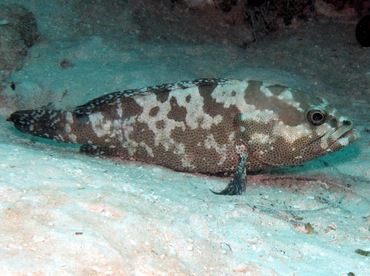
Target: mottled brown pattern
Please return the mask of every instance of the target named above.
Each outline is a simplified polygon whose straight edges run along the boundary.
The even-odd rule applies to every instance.
[[[171,110],[169,112],[167,118],[170,119],[180,122],[185,120],[187,113],[187,109],[184,107],[179,105],[176,99],[173,95],[170,99]]]
[[[213,91],[217,86],[217,84],[213,83],[204,83],[204,84],[198,87],[199,91],[199,94],[203,97],[204,101],[203,111],[207,114],[208,114],[212,117],[214,117],[220,114],[224,115],[226,110],[229,114],[231,114],[237,112],[237,111],[236,107],[231,107],[225,110],[224,105],[223,103],[217,103],[215,99],[211,96]]]
[[[132,125],[133,129],[129,136],[129,139],[136,142],[137,143],[143,142],[151,148],[153,149],[154,147],[154,142],[155,134],[151,131],[146,123],[142,123],[142,122],[137,121],[133,124]],[[146,149],[142,146],[137,146],[135,156],[140,157],[139,160],[143,161],[151,159],[151,158],[148,154]]]
[[[266,124],[252,121],[247,121],[249,122],[244,122],[244,126],[246,127],[247,131],[243,132],[241,135],[243,141],[247,141],[246,145],[249,150],[249,157],[250,161],[254,159],[260,162],[269,164],[273,164],[277,163],[276,158],[279,158],[280,151],[279,142],[270,144],[266,144],[262,142],[256,141],[252,142],[251,136],[256,133],[272,133],[273,131],[274,123],[270,123]],[[274,147],[274,150],[271,150],[271,147]]]
[[[214,148],[207,149],[204,143],[208,135],[213,132],[199,128],[194,130],[195,129],[186,128],[185,131],[180,128],[176,128],[172,133],[171,136],[176,142],[181,143],[185,145],[185,150],[188,157],[192,162],[196,169],[184,169],[187,171],[192,171],[213,173],[226,172],[231,172],[231,168],[235,167],[238,161],[239,156],[235,153],[234,145],[231,143],[228,144],[229,149],[227,155],[228,157],[225,162],[221,165],[216,164],[220,161],[220,154],[216,152]],[[216,131],[213,135],[218,136]],[[220,129],[220,133],[223,131]]]
[[[323,103],[324,102],[321,98],[315,97],[312,95],[304,93],[298,90],[292,90],[292,93],[295,101],[299,103],[300,103],[301,106],[309,107],[311,105],[319,105]]]
[[[277,97],[278,96],[285,90],[288,88],[285,86],[283,86],[278,84],[275,84],[267,86],[269,90],[270,90],[273,95]]]
[[[161,120],[157,121],[155,125],[157,129],[163,129],[165,126],[165,121],[164,120]]]
[[[72,131],[76,136],[79,143],[84,144],[90,141],[95,144],[97,144],[98,140],[100,140],[100,139],[96,137],[96,135],[93,130],[90,123],[86,123],[84,124],[75,124],[71,125]]]
[[[149,111],[149,115],[152,117],[154,117],[158,114],[159,110],[159,108],[160,107],[156,106],[150,109],[152,110]]]
[[[280,164],[284,166],[287,165],[293,165],[300,164],[301,160],[294,157],[300,156],[303,154],[302,150],[312,141],[318,140],[319,137],[313,134],[312,138],[305,136],[301,138],[297,138],[293,143],[288,143],[282,136],[271,135],[273,142],[269,143],[260,142],[256,141],[252,141],[251,136],[256,133],[272,133],[275,126],[274,122],[266,123],[260,123],[253,121],[244,122],[244,125],[249,131],[244,132],[242,136],[243,141],[248,141],[247,146],[252,153],[250,158],[254,157],[264,163],[268,164],[272,167],[277,166]],[[318,153],[316,152],[307,153],[312,159]],[[321,153],[322,149],[320,149]]]
[[[165,167],[168,167],[174,170],[179,171],[186,171],[183,166],[181,160],[178,155],[174,153],[173,149],[166,150],[163,145],[160,144],[159,146],[155,147],[153,151],[155,156],[154,160],[153,158],[150,159],[152,162]],[[147,160],[141,160],[147,162],[149,161]]]
[[[122,104],[123,116],[121,117],[126,118],[128,118],[132,116],[137,116],[141,114],[143,110],[143,108],[139,105],[136,102],[134,98],[134,97],[125,97],[121,99]],[[139,97],[141,96],[137,96],[135,97]]]
[[[167,101],[168,99],[169,94],[170,90],[167,88],[161,88],[163,89],[158,89],[152,92],[156,95],[157,101],[159,101],[161,103],[163,103]]]
[[[236,124],[236,118],[239,113],[239,111],[236,106],[232,105],[227,108],[225,108],[223,103],[217,103],[215,99],[211,96],[213,91],[217,85],[213,83],[206,83],[199,87],[199,94],[203,97],[204,101],[203,111],[213,117],[221,115],[223,119],[221,123],[212,126],[208,133],[213,133],[215,139],[218,144],[222,145],[230,143],[228,140],[228,134],[237,130],[238,126]],[[236,97],[236,93],[234,90],[230,95],[230,97]]]
[[[291,89],[292,97],[287,93],[281,94],[286,88],[280,85],[268,85],[272,95],[268,96],[261,91],[262,81],[249,81],[247,90],[247,81],[220,79],[202,79],[193,81],[162,85],[107,94],[78,107],[72,113],[55,110],[23,110],[15,112],[8,118],[20,131],[58,141],[96,145],[97,147],[84,146],[85,152],[118,156],[123,159],[132,159],[165,166],[180,171],[208,173],[232,173],[237,166],[241,154],[248,154],[246,169],[252,171],[288,165],[295,165],[339,149],[357,140],[358,136],[352,129],[351,121],[321,100]],[[305,111],[319,109],[328,114],[326,121],[311,123],[307,120]],[[184,93],[177,97],[182,92],[191,94],[185,96],[185,102],[189,106],[180,106],[184,101]],[[199,102],[193,100],[199,97]]]
[[[264,93],[260,92],[261,87],[263,83],[256,81],[249,81],[249,85],[246,91],[245,96],[245,100],[248,104],[252,104],[256,106],[260,110],[271,110],[280,117],[278,118],[283,118],[284,122],[290,126],[294,126],[298,125],[302,123],[302,114],[294,106],[290,105],[283,101],[277,98],[277,96],[273,96],[267,97]],[[283,91],[282,86],[278,85],[273,89],[276,94],[279,91]]]

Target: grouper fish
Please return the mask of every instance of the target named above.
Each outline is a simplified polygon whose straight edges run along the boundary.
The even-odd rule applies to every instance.
[[[81,152],[118,158],[125,160],[135,160],[160,165],[177,171],[210,174],[229,174],[233,176],[227,187],[218,194],[236,195],[245,191],[246,172],[259,171],[279,167],[297,165],[345,147],[359,138],[351,120],[329,105],[327,101],[282,85],[253,80],[221,79],[199,79],[192,81],[186,81],[115,92],[101,96],[71,110],[59,110],[48,108],[15,111],[8,119],[19,131],[61,142],[81,144]]]

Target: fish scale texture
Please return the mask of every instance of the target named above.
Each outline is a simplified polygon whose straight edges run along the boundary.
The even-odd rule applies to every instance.
[[[15,127],[24,132],[62,142],[83,144],[82,151],[87,153],[118,157],[125,160],[136,160],[161,165],[179,171],[207,173],[231,173],[235,171],[242,155],[249,155],[245,166],[248,171],[257,171],[276,167],[296,165],[337,150],[358,139],[358,134],[353,128],[352,121],[334,108],[325,100],[312,97],[305,93],[282,85],[253,80],[219,79],[198,79],[193,81],[188,81],[114,92],[92,100],[70,111],[46,109],[23,110],[13,113],[8,120],[14,122]]]

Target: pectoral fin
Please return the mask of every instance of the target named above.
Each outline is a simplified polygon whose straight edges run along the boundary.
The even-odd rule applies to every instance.
[[[225,189],[220,192],[216,192],[211,190],[214,194],[221,195],[241,195],[246,189],[247,180],[246,167],[246,163],[248,155],[245,151],[244,153],[242,153],[236,170],[232,178],[232,179]]]

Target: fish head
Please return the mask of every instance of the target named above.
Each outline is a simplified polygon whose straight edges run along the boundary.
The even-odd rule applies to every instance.
[[[354,128],[351,120],[329,104],[326,100],[308,95],[298,90],[291,89],[284,86],[269,84],[265,85],[261,84],[256,96],[247,101],[252,104],[253,109],[241,114],[237,119],[240,129],[240,140],[246,146],[251,164],[258,164],[252,166],[251,170],[256,170],[277,167],[297,165],[338,150],[350,144],[359,138],[359,134]]]

